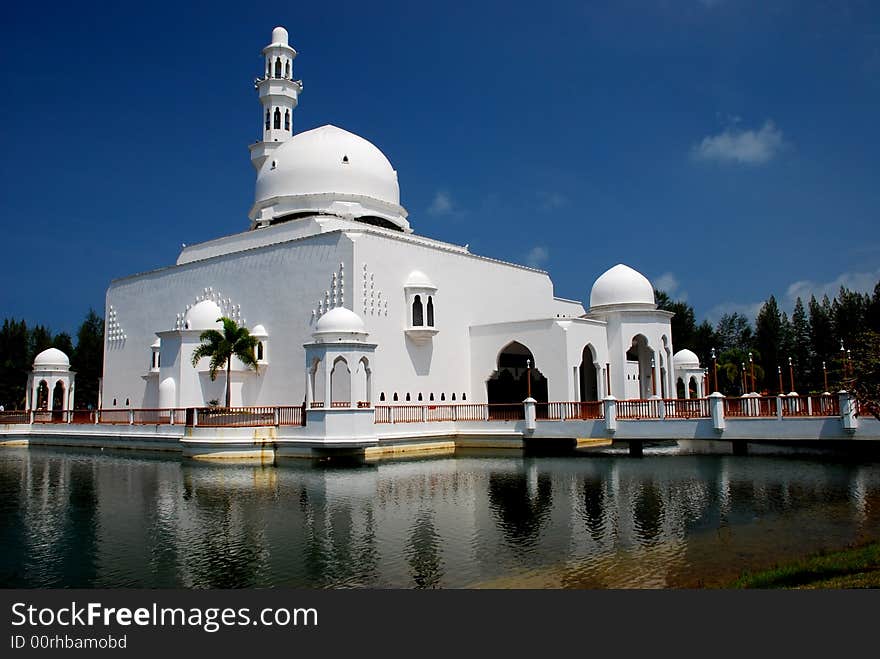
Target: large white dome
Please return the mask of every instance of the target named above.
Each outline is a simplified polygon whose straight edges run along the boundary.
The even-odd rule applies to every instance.
[[[63,352],[55,348],[49,348],[36,355],[34,362],[34,370],[68,370],[70,365],[68,356]]]
[[[647,278],[637,271],[623,264],[617,264],[601,275],[593,285],[590,297],[590,310],[613,306],[618,307],[623,306],[637,308],[656,308],[653,286]]]
[[[254,206],[248,215],[254,222],[267,223],[285,216],[309,213],[324,213],[368,221],[375,224],[395,227],[408,232],[407,212],[401,207],[397,173],[385,155],[373,144],[361,137],[332,125],[327,125],[295,135],[281,144],[266,158],[257,176]]]

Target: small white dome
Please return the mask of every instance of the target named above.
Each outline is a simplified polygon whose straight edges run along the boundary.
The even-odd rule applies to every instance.
[[[159,349],[161,346],[161,340],[162,339],[158,338],[151,344],[151,349]]]
[[[55,348],[49,348],[36,355],[34,362],[34,370],[68,370],[70,365],[69,357],[63,352]]]
[[[295,135],[279,145],[264,162],[257,176],[254,205],[249,214],[251,220],[268,221],[292,214],[328,214],[355,219],[363,217],[379,218],[404,231],[410,231],[406,211],[401,206],[397,173],[385,155],[375,146],[363,138],[335,126],[327,125]]]
[[[436,289],[436,287],[426,275],[420,271],[416,270],[409,274],[405,286],[410,287],[429,288]]]
[[[195,330],[222,329],[222,323],[217,320],[224,315],[219,306],[211,300],[203,300],[192,307],[186,312],[184,329]]]
[[[315,339],[321,342],[348,341],[361,341],[368,335],[363,320],[354,312],[343,307],[336,307],[322,315],[318,321],[313,335]]]
[[[272,34],[272,45],[282,45],[287,46],[289,37],[288,32],[284,27],[278,26],[273,29]]]
[[[640,308],[656,308],[653,287],[650,281],[639,272],[623,264],[617,264],[601,275],[592,286],[590,297],[590,309],[621,305],[634,306]]]
[[[700,364],[698,356],[690,350],[686,349],[682,349],[673,355],[673,362],[675,367],[690,367],[699,368]]]
[[[255,337],[260,338],[268,337],[268,333],[266,331],[265,327],[261,324],[256,324],[250,332],[250,335]]]

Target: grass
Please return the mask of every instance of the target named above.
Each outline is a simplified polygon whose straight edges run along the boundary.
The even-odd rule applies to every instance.
[[[753,573],[745,573],[728,587],[732,588],[792,589],[833,589],[880,588],[880,541],[838,551],[822,553],[792,563]]]

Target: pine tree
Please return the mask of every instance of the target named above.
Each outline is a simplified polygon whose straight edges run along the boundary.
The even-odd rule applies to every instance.
[[[791,352],[794,362],[798,364],[803,388],[805,392],[818,390],[822,388],[821,375],[821,364],[817,364],[812,347],[810,325],[802,300],[799,296],[796,301],[791,320],[792,342]]]
[[[97,406],[98,400],[98,385],[103,373],[103,348],[104,320],[96,314],[94,310],[90,309],[77,333],[77,344],[71,359],[72,369],[76,371],[76,390],[75,403],[77,408],[83,409]]]
[[[783,364],[783,357],[787,365],[787,356],[781,351],[785,349],[786,332],[776,299],[771,295],[758,312],[755,323],[755,346],[761,357],[761,364],[765,373],[771,374],[777,372],[777,367]],[[770,376],[761,382],[762,387],[769,390],[778,389],[778,384]]]

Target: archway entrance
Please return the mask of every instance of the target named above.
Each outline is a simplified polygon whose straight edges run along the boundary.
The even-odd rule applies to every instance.
[[[487,399],[489,404],[517,404],[522,411],[522,401],[529,395],[529,372],[531,376],[531,395],[536,401],[546,403],[548,399],[548,386],[547,379],[538,369],[531,351],[521,343],[514,341],[507,345],[498,355],[497,368],[486,382],[487,390]],[[546,405],[538,407],[539,414],[542,407],[546,410]]]
[[[598,370],[595,364],[595,358],[591,344],[584,347],[582,354],[582,361],[579,369],[580,379],[580,400],[583,402],[598,400]]]
[[[657,386],[655,374],[655,360],[654,351],[649,347],[647,338],[641,333],[632,338],[631,346],[626,354],[627,363],[635,366],[634,372],[636,382],[632,382],[632,387],[628,382],[627,398],[633,398],[646,399],[654,396],[657,391]]]
[[[49,391],[47,382],[43,380],[38,384],[36,405],[35,409],[42,410],[47,410],[49,407]]]

